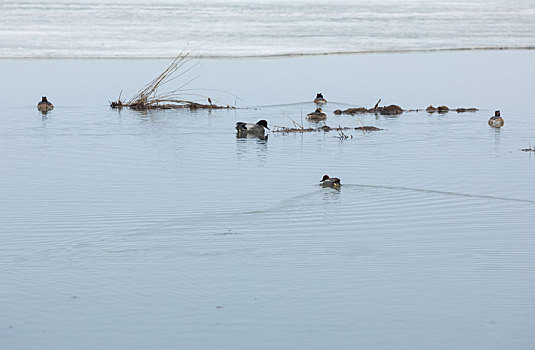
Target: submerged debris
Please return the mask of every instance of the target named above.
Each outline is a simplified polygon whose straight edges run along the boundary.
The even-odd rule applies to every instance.
[[[359,107],[361,108],[349,108],[343,111],[338,109],[334,111],[334,114],[338,115],[345,114],[349,114],[351,115],[369,113],[375,113],[371,109],[369,110],[363,107]]]
[[[398,105],[391,105],[382,107],[378,106],[381,100],[380,98],[373,108],[357,107],[353,108],[349,108],[343,111],[339,109],[334,111],[335,115],[347,114],[351,115],[360,114],[365,114],[369,113],[385,115],[397,115],[403,113],[404,110]]]
[[[443,114],[449,112],[449,107],[445,106],[441,106],[437,107],[437,112],[441,114]]]
[[[396,105],[388,105],[390,106],[383,107],[379,107],[381,116],[382,115],[397,115],[403,113],[403,109],[400,106]]]
[[[299,127],[295,128],[279,127],[274,127],[273,131],[271,132],[290,133],[296,133],[317,132],[321,132],[321,131],[325,132],[336,131],[346,130],[350,130],[353,128],[347,127],[337,127],[333,128],[329,126],[325,125],[320,127],[314,128],[309,128]]]
[[[375,131],[385,130],[383,129],[372,126],[362,126],[360,127],[356,127],[355,130],[360,130],[368,132]]]
[[[189,67],[184,66],[190,61],[186,60],[190,53],[183,53],[181,52],[165,70],[153,80],[143,87],[135,96],[128,100],[122,101],[120,95],[117,101],[110,102],[110,108],[123,108],[127,107],[133,109],[139,110],[154,109],[177,109],[188,108],[192,110],[199,109],[234,109],[235,107],[229,105],[225,106],[215,105],[209,97],[201,96],[208,99],[209,104],[205,104],[188,100],[183,98],[184,93],[181,94],[181,89],[185,87],[191,80],[185,83],[177,89],[163,93],[159,93],[159,88],[169,82],[183,75],[192,69],[196,65]]]
[[[433,113],[438,112],[436,113],[443,114],[449,112],[450,110],[454,110],[458,113],[470,112],[474,112],[478,111],[478,109],[473,107],[469,108],[462,108],[450,109],[449,107],[442,105],[444,106],[435,107],[431,105],[426,108],[426,112],[429,113]]]
[[[431,105],[426,108],[426,112],[429,113],[433,113],[438,112],[439,114],[443,114],[449,112],[449,107],[443,105],[435,108],[433,105]]]
[[[367,114],[367,113],[387,115],[397,115],[403,113],[404,110],[398,105],[390,105],[383,107],[376,107],[367,109],[366,107],[349,108],[345,110],[335,110],[334,113],[336,115],[347,114],[351,115],[360,114]]]
[[[315,128],[310,128],[298,127],[294,128],[280,127],[275,127],[271,132],[290,133],[295,133],[318,132],[322,132],[320,131],[327,132],[334,131],[341,132],[345,130],[359,130],[367,132],[383,130],[383,129],[372,126],[363,126],[354,128],[348,127],[331,127],[327,125],[325,125]]]
[[[458,108],[454,110],[458,113],[471,112],[475,112],[479,110],[476,108]]]
[[[531,142],[529,145],[529,148],[521,149],[521,151],[528,152],[535,152],[535,146],[532,147]]]
[[[338,109],[334,111],[335,115],[347,114],[351,115],[362,114],[367,114],[396,115],[402,114],[404,112],[417,112],[423,109],[404,109],[398,105],[391,105],[382,107],[378,106],[381,101],[380,98],[373,108],[358,107],[350,108],[343,110]],[[442,114],[449,112],[451,109],[447,106],[443,105],[438,107],[434,107],[433,105],[430,105],[424,110],[429,113],[434,113],[436,112]],[[476,108],[456,108],[455,111],[459,113],[468,112],[474,112],[479,110]]]

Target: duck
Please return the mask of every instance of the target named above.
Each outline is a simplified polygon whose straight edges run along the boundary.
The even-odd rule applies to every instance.
[[[327,102],[325,98],[323,97],[322,93],[317,93],[317,95],[315,99],[314,98],[314,103],[319,105],[326,104]]]
[[[327,115],[323,112],[321,108],[317,108],[314,112],[307,114],[307,118],[310,120],[317,121],[325,120],[327,117]]]
[[[43,96],[41,101],[37,104],[37,109],[40,111],[45,112],[53,110],[54,108],[53,104],[47,100],[46,96]]]
[[[254,124],[242,122],[237,122],[236,125],[236,131],[237,129],[239,135],[242,135],[251,134],[263,136],[265,132],[265,128],[269,130],[268,124],[266,120],[261,120]]]
[[[489,127],[490,126],[495,128],[499,128],[503,126],[504,125],[504,121],[502,117],[500,116],[500,112],[498,109],[496,112],[495,110],[495,115],[488,120]]]
[[[325,174],[320,182],[322,186],[327,187],[337,187],[341,186],[340,179],[338,178],[332,178]]]

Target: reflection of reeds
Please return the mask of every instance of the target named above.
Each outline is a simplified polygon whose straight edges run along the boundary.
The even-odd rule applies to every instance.
[[[147,84],[133,97],[127,101],[121,100],[121,93],[118,100],[110,103],[111,108],[119,108],[128,107],[134,109],[175,109],[179,108],[202,109],[230,109],[236,107],[213,105],[209,97],[196,94],[193,95],[205,97],[210,104],[205,104],[188,100],[183,98],[185,94],[182,89],[190,83],[193,79],[191,79],[184,83],[178,88],[168,92],[159,93],[159,89],[164,85],[174,80],[183,76],[194,68],[197,64],[186,66],[191,62],[187,59],[190,53],[181,52],[165,70],[153,80]]]
[[[345,140],[349,138],[350,137],[343,132],[343,129],[340,125],[337,129],[339,136],[340,141]],[[352,134],[351,137],[352,138],[353,138]]]

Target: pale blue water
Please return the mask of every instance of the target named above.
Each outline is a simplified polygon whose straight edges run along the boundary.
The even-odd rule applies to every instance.
[[[266,60],[203,60],[191,74],[200,76],[191,86],[230,91],[238,95],[237,104],[246,110],[119,112],[106,106],[121,91],[129,97],[167,65],[168,60],[1,60],[0,71],[7,83],[0,86],[3,107],[0,118],[0,348],[4,349],[284,349],[532,349],[535,342],[535,244],[533,211],[535,207],[535,155],[518,150],[535,144],[535,117],[531,104],[535,75],[533,51],[347,55]],[[353,138],[341,142],[333,132],[292,135],[270,134],[267,141],[235,138],[234,122],[267,119],[270,125],[292,126],[283,113],[297,120],[315,108],[310,100],[321,90],[329,101],[325,108],[330,126],[360,126],[356,117],[332,115],[333,109],[375,104],[378,98],[410,108],[425,107],[429,104],[480,108],[479,113],[434,115],[409,112],[398,117],[360,116],[361,123],[386,129],[377,133],[348,132]],[[341,191],[317,186],[323,174],[342,177]],[[57,107],[44,118],[35,107],[41,95],[47,95]],[[488,127],[487,119],[499,108],[506,123],[500,131]],[[234,103],[236,97],[217,91],[205,92],[221,103]]]
[[[187,0],[183,1],[161,0],[156,1],[124,0],[62,0],[36,1],[3,0],[0,4],[0,57],[175,57],[180,50],[193,50],[195,56],[222,57],[263,56],[405,50],[422,50],[535,47],[535,0],[455,0],[445,1],[411,0],[407,1],[389,0],[326,1],[314,0],[289,1],[255,0],[209,1]]]

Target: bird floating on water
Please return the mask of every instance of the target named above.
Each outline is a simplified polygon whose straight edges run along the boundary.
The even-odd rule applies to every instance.
[[[496,112],[495,110],[495,115],[488,120],[489,127],[490,126],[495,128],[499,128],[503,126],[504,125],[504,121],[502,117],[500,116],[500,112],[498,109]]]
[[[323,112],[321,108],[317,108],[314,112],[307,114],[307,118],[310,120],[314,121],[318,121],[325,120],[327,117],[327,115]]]
[[[341,186],[340,179],[338,178],[332,178],[325,174],[320,182],[322,186],[327,187],[337,187]]]
[[[317,95],[315,99],[314,98],[314,103],[320,105],[326,104],[327,102],[325,98],[323,97],[322,93],[317,93]]]
[[[237,122],[236,125],[236,130],[238,131],[238,135],[243,135],[252,134],[256,135],[263,136],[265,132],[265,129],[269,129],[268,125],[266,120],[261,120],[254,124],[242,122]]]
[[[53,104],[47,100],[46,96],[43,96],[41,101],[37,104],[37,109],[40,111],[45,112],[53,110],[54,108]]]

